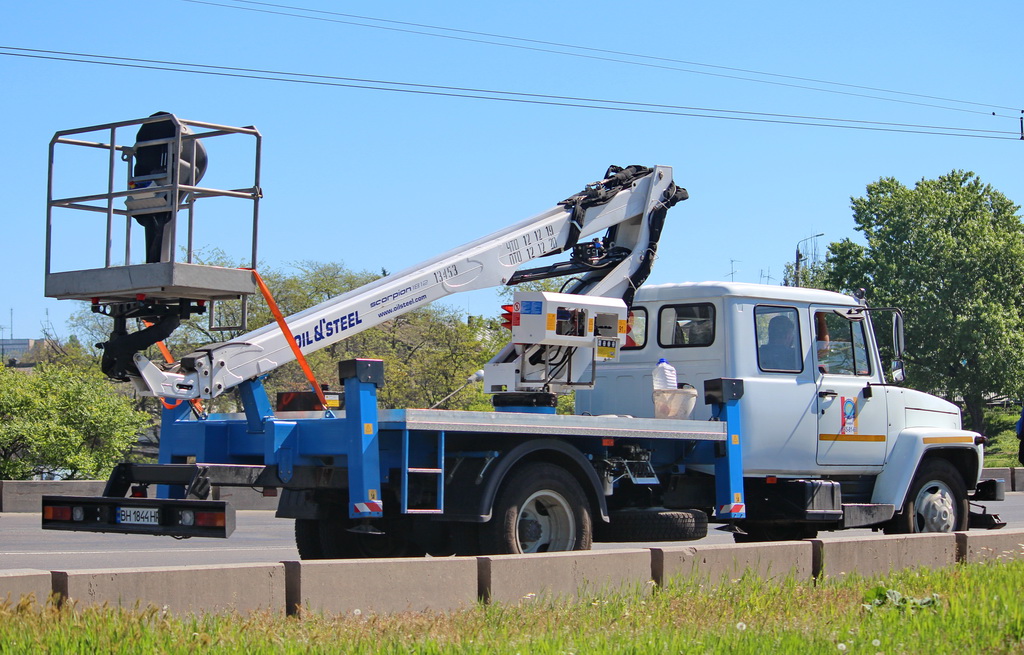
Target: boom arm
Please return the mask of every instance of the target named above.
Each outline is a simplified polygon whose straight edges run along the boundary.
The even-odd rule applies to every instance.
[[[456,293],[554,276],[583,273],[570,293],[623,298],[630,305],[634,291],[648,276],[666,210],[687,195],[673,184],[671,167],[644,168],[631,166],[623,170],[613,166],[602,180],[544,213],[288,317],[287,323],[303,353],[312,352],[446,296]],[[212,344],[183,357],[179,363],[165,371],[139,353],[134,356],[141,377],[133,379],[141,394],[173,399],[213,398],[251,378],[267,373],[295,359],[283,331],[274,323],[224,343]],[[516,273],[527,261],[571,250],[571,261]],[[581,244],[580,240],[605,230],[605,239]]]

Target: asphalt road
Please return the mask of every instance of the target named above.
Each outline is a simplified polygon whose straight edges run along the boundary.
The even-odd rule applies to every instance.
[[[299,559],[293,536],[293,520],[275,519],[273,511],[240,511],[237,515],[237,528],[229,539],[198,539],[177,540],[168,537],[47,531],[40,529],[40,514],[0,513],[0,570],[24,568],[55,570],[268,562]],[[1024,492],[1011,492],[1003,503],[988,503],[989,510],[1000,515],[1012,527],[1024,527]],[[708,537],[696,542],[678,542],[688,544],[732,543],[731,535],[712,529]],[[671,545],[661,542],[640,544],[595,543],[595,549],[628,548]],[[853,530],[844,532],[822,533],[822,538],[854,537],[874,534],[869,530]]]

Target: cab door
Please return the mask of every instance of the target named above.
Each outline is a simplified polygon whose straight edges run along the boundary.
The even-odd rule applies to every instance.
[[[868,326],[863,313],[847,313],[848,308],[828,307],[812,307],[813,327],[815,334],[814,358],[817,393],[818,421],[817,464],[824,465],[880,466],[884,463],[888,425],[885,393],[875,393],[869,382],[877,378],[868,337]]]

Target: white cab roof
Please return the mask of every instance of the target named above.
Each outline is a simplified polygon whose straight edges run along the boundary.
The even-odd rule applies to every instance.
[[[690,282],[643,286],[638,291],[635,298],[636,302],[653,301],[679,301],[683,300],[732,296],[779,301],[784,301],[815,304],[830,304],[853,305],[860,304],[850,296],[825,290],[797,287],[714,281],[706,282]]]

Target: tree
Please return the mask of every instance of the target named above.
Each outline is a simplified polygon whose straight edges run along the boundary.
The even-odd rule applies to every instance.
[[[135,442],[137,435],[150,424],[149,415],[134,409],[130,398],[120,394],[105,381],[98,370],[42,363],[32,373],[0,368],[0,479],[27,479],[39,474],[56,473],[67,479],[106,477],[113,465],[120,461]]]
[[[64,340],[44,332],[44,339],[36,341],[25,357],[26,361],[36,363],[60,364],[64,366],[79,369],[94,368],[98,367],[99,361],[98,354],[91,349],[86,348],[74,334]]]
[[[808,288],[831,289],[829,271],[832,265],[827,261],[812,261],[801,266],[799,273],[799,285],[796,284],[796,270],[794,264],[786,263],[784,267],[782,286],[798,286]]]
[[[935,180],[921,180],[912,189],[889,177],[868,185],[865,197],[851,199],[856,228],[866,239],[866,247],[847,239],[829,246],[828,281],[835,288],[851,289],[866,288],[873,306],[902,306],[907,318],[908,383],[964,402],[972,428],[982,426],[984,399],[993,393],[1021,397],[1024,386],[1024,232],[1018,206],[972,173],[956,170]]]

